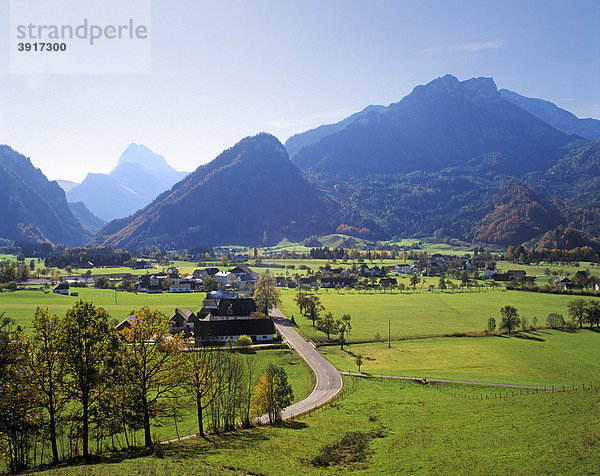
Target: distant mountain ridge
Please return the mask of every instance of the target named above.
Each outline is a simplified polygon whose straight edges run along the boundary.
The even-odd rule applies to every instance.
[[[89,173],[83,182],[68,191],[67,196],[70,202],[83,202],[94,215],[106,221],[127,216],[145,206],[160,194],[187,175],[187,172],[179,172],[169,166],[163,156],[154,153],[144,145],[130,144],[120,157],[117,165],[109,174]]]
[[[594,140],[600,139],[600,120],[589,118],[582,119],[570,112],[558,107],[552,102],[540,99],[526,97],[507,89],[501,89],[499,92],[503,98],[524,109],[539,118],[545,121],[557,129],[569,134],[575,134],[587,139]]]
[[[370,113],[379,111],[385,108],[385,106],[379,105],[370,105],[361,111],[357,112],[337,123],[322,125],[310,130],[296,134],[287,139],[285,143],[285,147],[290,157],[291,157],[300,149],[317,141],[326,136],[341,130],[358,119]]]
[[[68,207],[64,192],[55,181],[49,181],[40,169],[35,168],[29,159],[6,145],[1,145],[0,153],[0,237],[12,240],[26,239],[37,242],[51,242],[55,244],[74,245],[82,245],[91,235],[83,229]]]
[[[500,153],[509,160],[514,174],[519,175],[530,171],[547,169],[564,153],[561,149],[574,139],[501,97],[492,78],[478,78],[462,81],[448,74],[427,84],[415,87],[411,93],[400,101],[351,123],[342,129],[300,149],[291,159],[297,166],[308,173],[326,179],[341,178],[388,173],[407,173],[418,170],[433,171],[452,166],[462,166],[475,157],[492,152]]]
[[[300,240],[306,236],[332,230],[332,224],[326,202],[322,201],[316,189],[309,184],[296,167],[291,163],[284,147],[274,136],[263,133],[256,136],[245,138],[210,162],[199,167],[184,179],[162,194],[148,206],[129,217],[110,222],[95,235],[92,243],[110,245],[126,248],[136,248],[152,244],[170,248],[188,247],[199,244],[208,245],[231,243],[255,245],[276,243],[284,237]]]

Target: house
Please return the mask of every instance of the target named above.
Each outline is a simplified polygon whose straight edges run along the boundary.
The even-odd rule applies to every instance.
[[[484,278],[491,278],[496,272],[497,271],[493,268],[487,267],[484,271],[483,276],[484,274]]]
[[[239,276],[244,274],[257,277],[258,275],[256,272],[252,271],[249,267],[241,265],[240,265],[228,271],[234,274]]]
[[[570,289],[573,287],[571,281],[568,277],[558,277],[554,282],[556,286],[565,290]]]
[[[203,320],[223,320],[250,319],[250,315],[256,311],[256,304],[252,298],[239,298],[234,294],[221,291],[214,291],[207,293],[202,310],[203,315],[206,315]]]
[[[116,325],[116,330],[120,332],[131,327],[137,320],[136,316],[132,314],[125,319],[123,321]]]
[[[513,277],[518,280],[526,277],[526,273],[525,270],[508,270],[506,274],[510,275]]]
[[[237,286],[239,282],[236,274],[229,272],[225,272],[219,271],[219,272],[214,275],[214,276],[219,282],[222,286]]]
[[[66,282],[60,282],[53,287],[53,293],[58,294],[64,295],[68,295],[69,293],[69,284]]]
[[[172,293],[187,293],[192,291],[190,283],[183,283],[181,282],[177,284],[171,284],[170,287],[169,292]]]
[[[206,279],[208,277],[214,277],[220,270],[217,268],[207,268],[203,269],[198,269],[194,270],[193,275],[194,278]]]
[[[336,276],[332,277],[325,277],[321,278],[320,287],[325,288],[331,288],[342,287],[340,288],[349,287],[353,287],[357,283],[357,279],[352,277],[347,277]]]
[[[600,283],[595,283],[594,286],[595,291],[600,291]]]
[[[397,284],[397,280],[398,279],[385,277],[380,279],[380,285],[383,287],[389,287],[396,286]]]
[[[407,274],[411,274],[412,272],[412,270],[411,265],[402,265],[398,264],[394,267],[394,271],[397,273]]]
[[[277,288],[278,287],[285,287],[287,284],[287,279],[284,277],[279,276],[275,278]]]
[[[149,286],[146,292],[149,294],[155,294],[162,293],[163,291],[162,285],[149,285]]]
[[[196,340],[202,342],[215,342],[224,343],[230,341],[234,341],[243,335],[250,337],[253,342],[268,342],[274,340],[275,328],[273,321],[267,318],[262,319],[228,320],[201,320],[195,328],[194,333]]]
[[[461,269],[464,270],[470,270],[473,268],[472,264],[470,260],[463,259],[461,266]]]
[[[305,287],[312,287],[317,285],[316,278],[312,277],[308,277],[304,278],[299,278],[298,281],[298,287],[302,288]]]
[[[180,308],[176,308],[174,314],[170,317],[171,327],[170,329],[171,333],[187,332],[193,332],[196,327],[200,321],[196,315],[189,309],[183,312]]]

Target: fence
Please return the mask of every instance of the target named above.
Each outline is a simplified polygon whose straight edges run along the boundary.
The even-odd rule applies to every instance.
[[[596,390],[600,389],[600,383],[596,382],[592,382],[574,385],[561,385],[545,387],[533,387],[513,388],[485,393],[473,394],[455,391],[445,386],[435,382],[430,382],[430,387],[443,394],[458,398],[473,400],[483,400],[507,398],[516,396],[568,392],[586,390]]]

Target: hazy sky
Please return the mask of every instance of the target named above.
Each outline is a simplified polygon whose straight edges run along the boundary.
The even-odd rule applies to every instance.
[[[245,136],[267,130],[284,142],[290,135],[324,123],[336,121],[371,104],[387,104],[398,101],[415,87],[450,72],[461,80],[479,76],[492,76],[497,85],[528,96],[547,99],[581,117],[600,117],[600,0],[438,1],[413,0],[359,1],[302,0],[244,1],[152,0],[151,49],[151,74],[128,75],[18,75],[9,73],[9,24],[7,0],[0,0],[0,52],[0,141],[28,156],[51,179],[61,178],[81,181],[87,172],[109,172],[129,142],[142,143],[161,154],[177,169],[190,171],[213,158]]]

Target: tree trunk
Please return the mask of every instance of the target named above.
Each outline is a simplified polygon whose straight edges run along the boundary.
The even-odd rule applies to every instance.
[[[201,397],[199,393],[200,392],[196,392],[196,396],[197,410],[198,421],[199,435],[202,436],[206,436],[204,435],[203,422],[203,414],[202,410]]]
[[[89,456],[88,440],[89,434],[89,423],[88,406],[89,404],[87,392],[84,392],[82,397],[83,415],[83,457],[87,459]]]
[[[50,434],[51,444],[53,456],[53,464],[56,465],[59,463],[59,457],[57,445],[56,429],[55,414],[53,406],[53,402],[54,401],[50,400],[50,404],[48,409],[50,418]]]
[[[146,395],[143,398],[143,414],[144,422],[145,442],[145,446],[147,449],[151,449],[153,444],[152,442],[150,425],[148,405]]]

